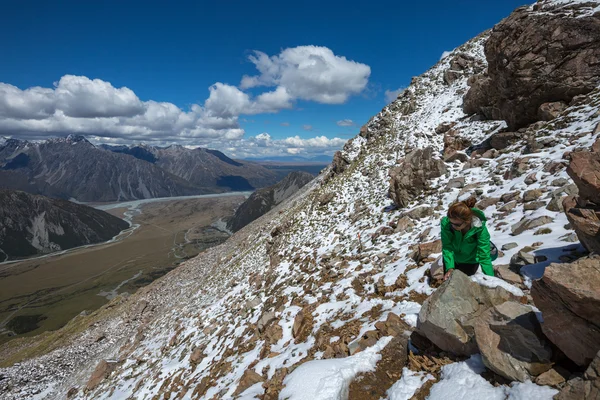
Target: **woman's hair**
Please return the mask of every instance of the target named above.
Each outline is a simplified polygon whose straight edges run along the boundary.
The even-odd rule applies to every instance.
[[[466,200],[458,202],[453,203],[450,207],[447,214],[448,218],[459,219],[468,222],[472,220],[473,215],[473,211],[471,210],[475,205],[476,201],[476,197],[471,197]]]

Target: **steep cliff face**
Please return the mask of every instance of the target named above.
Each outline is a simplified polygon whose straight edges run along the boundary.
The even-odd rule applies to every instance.
[[[277,205],[291,196],[315,177],[307,172],[297,171],[289,174],[282,180],[275,185],[260,189],[256,191],[243,203],[237,209],[234,216],[228,221],[227,226],[230,231],[236,232],[254,220],[265,214]]]
[[[506,120],[486,120],[464,113],[463,100],[475,76],[484,73],[488,60],[483,50],[490,33],[485,33],[459,47],[424,74],[416,78],[400,96],[370,120],[337,156],[331,167],[284,202],[216,248],[210,249],[129,298],[118,298],[105,309],[84,322],[91,328],[75,335],[70,345],[50,347],[32,342],[23,353],[11,348],[10,359],[14,362],[37,351],[46,355],[1,370],[0,394],[11,400],[41,393],[48,398],[70,397],[85,399],[176,397],[209,399],[244,398],[278,399],[333,398],[379,399],[400,396],[434,399],[455,398],[552,398],[558,391],[539,375],[535,382],[509,383],[490,374],[478,354],[465,361],[433,347],[413,332],[423,303],[438,288],[429,271],[440,250],[440,219],[456,199],[476,196],[494,243],[503,250],[495,262],[500,278],[477,275],[472,280],[482,285],[501,289],[530,305],[529,288],[549,264],[569,262],[584,252],[561,209],[562,197],[575,191],[566,169],[571,153],[589,149],[600,134],[600,87],[572,99],[561,109],[517,130],[508,131]],[[524,25],[541,13],[559,13],[566,22],[599,7],[599,1],[553,0],[518,11]],[[434,162],[411,164],[419,154],[432,155]],[[501,333],[510,331],[510,326],[497,329]],[[573,46],[573,53],[586,49]],[[410,347],[404,335],[411,335]],[[101,333],[106,340],[95,340]]]
[[[109,240],[128,227],[128,223],[105,212],[64,200],[54,199],[18,191],[6,190],[0,190],[0,261],[10,260],[48,253],[80,246]]]

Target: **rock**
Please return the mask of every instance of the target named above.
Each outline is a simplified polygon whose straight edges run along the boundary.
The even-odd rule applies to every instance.
[[[448,183],[446,187],[447,191],[448,189],[457,188],[463,188],[465,185],[465,178],[463,177],[457,177],[459,178],[454,178],[448,181]]]
[[[566,381],[565,377],[555,369],[553,368],[540,375],[536,378],[535,383],[542,386],[546,386],[557,387]]]
[[[498,265],[494,267],[496,275],[502,279],[512,284],[519,284],[524,283],[519,273],[514,271],[509,265]]]
[[[379,338],[379,334],[377,330],[371,330],[364,333],[360,338],[361,339],[356,340],[348,345],[349,353],[351,356],[359,352],[364,350],[369,347],[374,346],[377,342]]]
[[[536,210],[545,206],[547,204],[543,201],[533,201],[525,204],[523,208],[527,211],[534,210]]]
[[[251,369],[247,369],[242,376],[238,385],[238,386],[233,394],[235,396],[239,395],[252,386],[258,383],[266,381],[263,377]]]
[[[532,190],[528,190],[524,192],[523,197],[523,201],[526,202],[530,202],[535,200],[539,198],[543,194],[542,190],[538,189],[534,189]]]
[[[538,110],[538,119],[544,121],[551,121],[557,117],[567,108],[567,104],[561,101],[556,102],[552,102],[546,103],[541,104]]]
[[[428,206],[420,206],[413,209],[402,214],[401,217],[408,217],[414,220],[417,220],[433,215],[433,208],[432,208]]]
[[[525,178],[524,182],[525,184],[530,185],[537,182],[537,172],[536,174],[535,172],[530,174]]]
[[[257,324],[257,328],[260,333],[263,333],[265,329],[270,323],[276,319],[275,314],[274,312],[265,312],[258,321]]]
[[[514,267],[519,268],[526,265],[534,264],[536,263],[535,256],[532,254],[528,252],[523,251],[519,251],[511,257],[510,264],[511,267]]]
[[[504,251],[512,249],[518,247],[518,244],[515,242],[509,242],[511,243],[504,244],[501,248],[501,250],[505,250]]]
[[[510,233],[514,236],[518,235],[527,230],[536,228],[545,225],[554,221],[554,219],[548,216],[543,216],[532,219],[525,218],[511,227],[512,233]]]
[[[591,202],[600,206],[600,153],[595,153],[587,151],[580,151],[571,154],[571,160],[567,170],[568,175],[572,178],[579,191],[579,195],[583,200]]]
[[[403,216],[398,220],[396,225],[395,232],[410,232],[414,226],[414,224],[411,219],[411,218],[407,216]]]
[[[319,197],[318,201],[321,206],[327,205],[329,203],[335,198],[335,194],[332,192],[328,192],[330,193],[324,193],[321,195]]]
[[[77,387],[71,387],[67,393],[66,395],[68,400],[69,399],[75,396],[78,392],[79,391]]]
[[[500,197],[500,200],[505,203],[508,203],[512,201],[516,201],[520,200],[521,196],[521,193],[518,191],[513,191],[515,192],[506,193]]]
[[[589,257],[580,259],[570,264],[552,264],[546,268],[543,277],[539,280],[533,282],[531,291],[535,304],[542,313],[544,321],[542,327],[544,334],[568,357],[578,365],[583,366],[588,365],[600,349],[600,257]]]
[[[294,320],[294,323],[292,329],[292,333],[294,338],[298,337],[301,331],[305,319],[305,315],[302,309],[296,316]]]
[[[484,364],[490,369],[500,375],[512,381],[517,380],[523,382],[529,380],[552,368],[551,358],[552,354],[550,349],[543,338],[537,317],[531,307],[515,302],[506,302],[486,310],[474,323],[474,334],[477,345],[481,353]]]
[[[275,323],[268,325],[268,326],[265,330],[263,336],[266,342],[270,344],[274,344],[278,342],[283,336],[283,329],[280,324],[276,323]]]
[[[566,186],[569,182],[567,179],[563,178],[557,178],[551,182],[551,185],[557,187],[562,187]]]
[[[493,205],[496,205],[500,200],[500,198],[497,198],[490,197],[482,199],[476,204],[477,209],[484,210],[489,207]]]
[[[94,389],[115,370],[118,364],[115,362],[105,360],[101,360],[97,365],[95,369],[87,383],[86,387],[86,391],[90,391]]]
[[[442,284],[423,304],[418,316],[417,327],[418,332],[430,340],[441,349],[459,355],[470,355],[478,352],[477,346],[474,339],[472,326],[468,325],[473,316],[494,305],[503,303],[510,300],[517,300],[517,297],[500,287],[490,288],[482,286],[472,281],[461,271],[455,270],[449,279]]]
[[[436,241],[426,243],[422,243],[418,245],[418,251],[415,257],[415,262],[419,263],[421,261],[427,258],[433,254],[440,253],[442,252],[442,245],[441,240],[434,240]]]
[[[565,12],[572,13],[586,6],[584,2],[571,3],[567,6],[562,2],[538,2],[536,6],[540,12],[532,12],[526,7],[517,8],[510,16],[502,21],[493,28],[485,46],[485,54],[488,64],[487,75],[472,80],[471,88],[464,97],[463,107],[466,114],[478,113],[488,119],[505,120],[509,129],[517,129],[538,120],[538,110],[542,104],[557,101],[569,102],[576,95],[588,93],[596,88],[600,79],[600,64],[596,60],[600,59],[600,24],[595,16],[582,16],[578,18],[565,17]]]
[[[501,150],[506,148],[517,141],[521,139],[521,134],[517,132],[502,132],[493,134],[490,138],[490,144],[493,148],[497,150]]]
[[[337,174],[341,174],[342,173],[347,169],[350,164],[350,162],[344,157],[342,151],[338,151],[334,154],[332,162],[332,169],[333,173]]]
[[[203,347],[196,347],[192,352],[192,353],[190,357],[190,362],[192,365],[196,365],[200,363],[205,356]]]
[[[461,151],[451,150],[444,154],[444,161],[450,163],[457,161],[462,162],[467,162],[469,160],[469,156],[465,153]]]
[[[413,330],[412,328],[397,315],[391,312],[390,312],[387,317],[385,321],[380,321],[375,324],[375,326],[380,333],[381,336],[399,336],[404,334],[404,332]]]
[[[436,134],[443,134],[447,132],[454,127],[457,123],[455,122],[443,122],[438,125],[435,130]]]
[[[518,204],[517,201],[513,200],[499,208],[498,207],[498,211],[503,212],[509,212],[513,210],[517,205]]]
[[[261,300],[259,297],[255,297],[252,299],[247,301],[244,307],[246,311],[251,310],[257,307],[261,304]]]
[[[582,378],[576,378],[568,381],[565,387],[553,398],[556,400],[595,400],[600,399],[600,354],[596,354],[595,358],[588,367],[582,379]]]
[[[578,237],[583,246],[590,252],[600,253],[600,210],[589,208],[579,207],[574,196],[569,196],[564,199],[562,204],[569,222],[577,234]]]
[[[447,172],[446,166],[442,160],[434,158],[434,151],[432,147],[414,150],[408,154],[398,167],[391,168],[389,172],[390,180],[389,194],[395,204],[401,207],[406,207],[429,186],[429,180],[435,178],[439,177]]]

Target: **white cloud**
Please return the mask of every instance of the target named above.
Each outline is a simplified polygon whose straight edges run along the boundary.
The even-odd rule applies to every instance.
[[[341,127],[345,127],[354,126],[355,124],[352,120],[348,119],[344,119],[344,120],[337,121],[337,125]]]
[[[317,46],[300,46],[285,49],[279,55],[271,56],[256,50],[248,59],[254,63],[260,74],[255,76],[244,76],[240,84],[241,89],[246,89],[261,86],[284,88],[292,98],[314,101],[326,104],[341,104],[346,102],[350,96],[358,94],[366,88],[371,71],[368,65],[349,60],[342,56],[335,55],[329,48]]]
[[[56,97],[57,104],[57,108],[63,111],[66,116],[80,118],[111,117],[129,117],[144,113],[145,109],[144,105],[135,94],[133,91],[126,87],[119,88],[115,88],[108,82],[97,79],[92,80],[84,76],[64,75],[56,85],[54,93]]]
[[[385,100],[388,104],[389,103],[397,99],[398,95],[404,91],[404,88],[399,88],[395,90],[386,90],[385,93]]]
[[[290,123],[288,122],[283,122],[279,125],[286,127],[289,127],[290,125]]]
[[[289,137],[281,139],[273,139],[270,134],[263,132],[261,134],[235,141],[221,141],[220,143],[212,142],[211,148],[220,149],[230,156],[239,158],[277,156],[281,156],[293,154],[308,157],[319,155],[328,155],[332,156],[336,151],[341,149],[346,142],[346,139],[336,138],[330,139],[324,136],[319,136],[311,138],[302,138],[298,136]]]
[[[5,117],[12,117],[22,119],[43,119],[55,113],[56,102],[53,90],[39,87],[33,87],[25,90],[21,90],[15,86],[3,83],[0,83],[0,118]]]
[[[311,125],[306,124],[302,126],[303,129],[307,131],[309,131],[313,130],[313,126]]]

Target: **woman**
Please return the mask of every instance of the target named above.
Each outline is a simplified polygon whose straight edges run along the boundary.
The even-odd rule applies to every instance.
[[[484,274],[494,276],[490,249],[497,254],[497,249],[490,245],[490,236],[485,224],[487,220],[484,214],[481,210],[474,208],[475,198],[470,199],[452,204],[447,213],[447,217],[441,219],[442,258],[444,267],[444,281],[449,278],[453,270],[457,269],[469,276],[475,274],[480,264]]]

